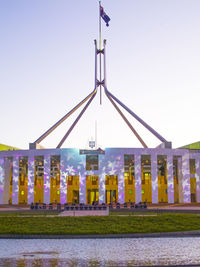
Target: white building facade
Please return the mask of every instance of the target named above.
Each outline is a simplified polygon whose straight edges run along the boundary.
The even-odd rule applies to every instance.
[[[68,203],[85,203],[90,204],[94,202],[103,203],[109,203],[113,202],[122,203],[126,202],[171,203],[181,203],[200,202],[200,154],[197,150],[193,152],[189,149],[135,148],[107,148],[104,150],[82,150],[70,148],[64,149],[38,149],[6,151],[0,151],[0,204],[11,204],[16,205],[20,204],[43,203],[59,203],[63,204]]]

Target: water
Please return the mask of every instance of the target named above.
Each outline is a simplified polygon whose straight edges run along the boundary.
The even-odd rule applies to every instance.
[[[77,266],[103,267],[114,266],[140,266],[163,265],[183,265],[200,264],[200,238],[198,237],[188,238],[155,238],[121,239],[49,239],[51,240],[43,239],[4,239],[0,240],[0,266],[12,267],[13,266],[35,266],[70,266],[68,267]]]

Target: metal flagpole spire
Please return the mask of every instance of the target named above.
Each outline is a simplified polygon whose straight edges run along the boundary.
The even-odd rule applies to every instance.
[[[99,48],[101,51],[101,1],[99,1]]]
[[[101,69],[101,1],[99,1],[99,42],[100,58],[99,62],[100,72],[100,76],[99,78],[101,83],[102,76]],[[102,103],[102,95],[101,84],[100,87],[100,106]]]
[[[101,4],[101,0],[97,0],[99,1],[99,49],[97,46],[97,40],[94,40],[95,48],[95,87],[93,91],[78,104],[69,112],[51,127],[41,136],[33,143],[30,143],[30,149],[37,149],[40,142],[44,139],[69,117],[87,101],[88,101],[70,128],[60,142],[56,148],[61,148],[61,147],[72,131],[88,107],[95,97],[97,93],[98,87],[100,87],[100,106],[102,102],[102,92],[101,88],[104,87],[104,91],[107,97],[126,123],[133,133],[139,140],[143,147],[147,148],[146,144],[122,112],[117,105],[119,105],[123,108],[134,118],[150,132],[155,136],[163,143],[165,148],[171,147],[171,142],[169,142],[138,116],[130,109],[124,104],[107,89],[106,66],[106,40],[104,40],[102,48],[101,24],[101,19],[103,19],[107,27],[109,26],[110,17],[106,14]],[[97,143],[97,127],[95,123],[95,140]],[[98,55],[99,57],[99,66],[100,68],[98,73]],[[103,56],[103,62],[102,62],[102,54]]]

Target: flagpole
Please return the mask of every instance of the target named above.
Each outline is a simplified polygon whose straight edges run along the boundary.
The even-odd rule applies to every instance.
[[[101,51],[101,1],[99,1],[99,48]]]
[[[100,58],[100,83],[102,78],[101,69],[101,1],[99,1],[99,44],[100,56],[99,54]],[[102,97],[101,84],[100,87],[100,106],[102,103]]]

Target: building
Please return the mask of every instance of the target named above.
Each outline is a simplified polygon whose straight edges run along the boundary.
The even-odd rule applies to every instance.
[[[19,204],[44,203],[86,203],[90,204],[94,201],[101,203],[120,202],[118,203],[146,201],[150,203],[181,203],[200,202],[200,160],[199,141],[193,149],[183,148],[176,149],[166,148],[110,148],[93,150],[82,150],[69,148],[51,149],[37,149],[0,151],[0,204]]]

